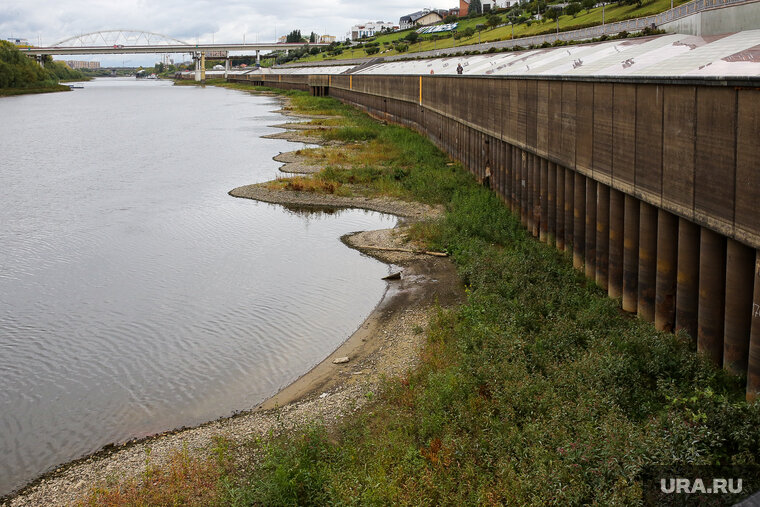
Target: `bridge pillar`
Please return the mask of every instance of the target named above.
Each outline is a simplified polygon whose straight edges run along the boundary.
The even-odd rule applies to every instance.
[[[45,55],[37,55],[36,54],[35,59],[39,65],[43,68],[45,67],[44,63],[45,59]]]
[[[260,67],[260,50],[256,50],[256,66],[259,67]]]
[[[230,58],[228,55],[225,59],[225,69],[224,78],[227,79],[230,69]]]
[[[195,69],[195,81],[200,83],[201,79],[200,66],[200,57],[199,53],[194,53],[193,56],[194,65]]]

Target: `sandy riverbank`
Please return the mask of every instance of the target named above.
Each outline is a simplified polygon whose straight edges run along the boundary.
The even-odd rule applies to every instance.
[[[152,464],[162,463],[174,452],[186,448],[200,454],[209,453],[216,436],[240,442],[293,428],[314,420],[332,423],[344,415],[360,409],[380,388],[384,378],[402,375],[417,364],[420,349],[424,342],[424,331],[435,308],[456,305],[462,301],[463,290],[453,265],[448,259],[416,253],[374,250],[373,247],[409,249],[403,223],[436,216],[441,211],[418,203],[361,197],[344,197],[272,190],[260,185],[248,185],[230,191],[230,195],[289,206],[308,207],[354,207],[389,213],[402,217],[402,225],[394,229],[354,233],[343,237],[344,243],[382,261],[397,266],[402,273],[400,279],[388,281],[388,290],[379,304],[358,330],[336,350],[302,377],[253,410],[207,423],[198,427],[173,431],[102,450],[94,455],[63,466],[33,483],[15,497],[4,502],[2,506],[41,505],[70,505],[97,484],[129,477],[138,477],[145,471],[148,455]],[[303,133],[286,132],[283,137],[295,141],[303,141]],[[334,364],[334,359],[349,357],[348,363]],[[314,143],[313,137],[306,142]]]

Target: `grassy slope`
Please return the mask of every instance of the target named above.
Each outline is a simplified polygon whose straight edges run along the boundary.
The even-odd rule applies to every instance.
[[[650,0],[639,7],[632,5],[606,5],[605,10],[605,22],[620,21],[660,13],[670,8],[670,0]],[[559,29],[563,31],[600,24],[602,20],[602,7],[590,9],[588,13],[584,10],[574,18],[568,15],[562,15],[559,19]],[[433,42],[429,36],[423,36],[420,42],[410,45],[408,53],[462,46],[479,43],[477,32],[473,37],[454,40],[450,37]],[[535,22],[528,26],[524,24],[514,26],[514,37],[517,38],[535,35],[554,31],[557,23],[553,21]],[[512,26],[506,26],[493,29],[485,30],[480,33],[480,42],[487,42],[510,39],[512,35]],[[303,58],[297,62],[316,61],[335,59],[363,58],[368,56],[363,49],[349,50],[336,57],[323,57],[324,53]],[[373,56],[391,56],[399,53],[391,49],[383,53],[384,49],[393,46],[382,46],[383,42],[391,42],[403,37],[410,31],[404,31],[380,36],[374,40],[381,43],[381,53]],[[469,27],[475,28],[478,24],[485,24],[485,16],[461,20],[457,29],[461,31]],[[690,0],[675,0],[673,5],[680,5]]]
[[[384,391],[366,409],[331,429],[315,421],[312,428],[239,446],[218,442],[215,459],[205,461],[182,451],[168,467],[153,467],[142,484],[133,482],[98,490],[90,497],[89,504],[288,505],[300,504],[451,505],[490,503],[546,505],[633,504],[640,499],[639,471],[650,463],[755,463],[760,455],[760,402],[750,406],[743,401],[742,381],[727,375],[696,356],[689,338],[658,332],[650,325],[621,312],[616,302],[572,268],[570,258],[528,236],[502,202],[420,135],[396,126],[384,126],[335,101],[288,91],[298,110],[345,115],[347,128],[329,134],[345,140],[364,139],[367,155],[379,151],[371,165],[358,163],[348,172],[328,168],[316,177],[334,183],[363,182],[374,192],[446,204],[447,214],[440,222],[417,225],[415,235],[450,253],[467,285],[468,302],[456,311],[440,312],[430,329],[421,367],[405,376],[388,380]]]

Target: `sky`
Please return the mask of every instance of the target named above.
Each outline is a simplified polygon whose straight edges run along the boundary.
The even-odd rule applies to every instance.
[[[298,28],[305,36],[313,32],[332,35],[344,40],[352,25],[369,21],[391,21],[397,24],[400,17],[424,8],[449,8],[458,5],[458,0],[441,0],[435,5],[414,4],[401,0],[368,1],[358,0],[85,0],[0,0],[0,38],[26,38],[31,44],[51,45],[75,35],[105,30],[128,29],[160,33],[187,42],[244,42],[275,42],[276,38]],[[92,57],[74,57],[70,59],[90,59],[113,65],[129,61],[128,66],[153,65],[157,56],[130,55],[114,56],[99,55]]]

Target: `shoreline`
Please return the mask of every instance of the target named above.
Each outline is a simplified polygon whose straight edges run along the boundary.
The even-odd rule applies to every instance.
[[[241,442],[298,427],[318,420],[332,425],[344,415],[360,410],[380,388],[385,378],[403,374],[417,364],[431,312],[437,307],[448,307],[461,303],[464,292],[451,260],[417,253],[375,250],[371,247],[398,247],[406,244],[404,222],[437,216],[441,210],[422,204],[389,199],[353,198],[265,189],[260,184],[239,187],[230,191],[228,195],[293,207],[322,208],[358,208],[393,214],[402,218],[396,228],[352,233],[340,238],[345,245],[388,264],[402,267],[400,280],[389,280],[384,295],[364,322],[342,344],[304,374],[255,407],[192,427],[183,427],[119,444],[111,444],[92,454],[63,464],[40,476],[18,490],[0,499],[0,506],[43,505],[68,505],[78,500],[96,485],[110,480],[141,476],[147,466],[163,463],[172,453],[184,448],[208,456],[215,438],[221,437]],[[284,109],[277,112],[297,118],[322,118],[292,113]],[[349,362],[334,364],[333,359],[348,356]],[[301,142],[302,136],[296,135],[289,140]]]

